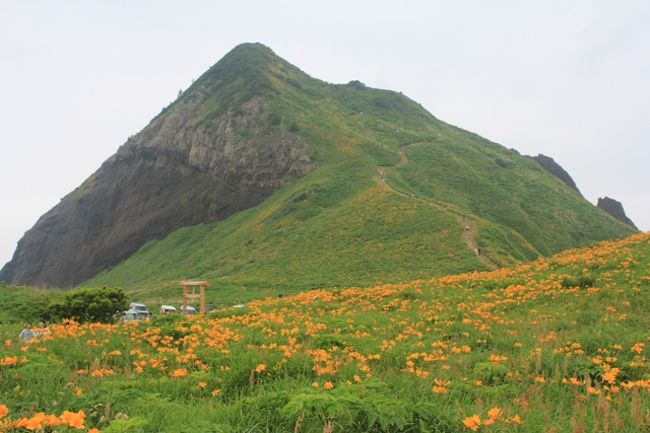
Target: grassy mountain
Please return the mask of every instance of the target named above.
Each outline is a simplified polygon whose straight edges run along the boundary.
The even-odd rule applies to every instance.
[[[439,121],[420,106],[400,93],[369,88],[358,81],[339,86],[315,80],[278,58],[261,45],[239,47],[246,55],[239,66],[244,70],[264,71],[264,77],[254,76],[268,103],[271,120],[301,135],[310,145],[311,156],[319,168],[268,198],[263,204],[222,221],[180,229],[162,240],[150,242],[123,263],[91,280],[88,284],[115,284],[131,287],[163,286],[185,277],[210,278],[219,288],[262,287],[298,288],[406,280],[410,278],[490,267],[490,262],[502,265],[546,255],[570,247],[631,233],[531,161],[486,139]],[[478,244],[489,261],[481,261],[472,249]],[[464,225],[471,226],[474,239],[463,239]],[[219,100],[228,105],[237,91]],[[215,103],[216,113],[223,109]]]
[[[313,79],[260,44],[244,44],[235,48],[201,77],[64,202],[77,217],[61,212],[60,221],[78,220],[77,226],[58,231],[83,233],[82,239],[69,240],[70,247],[81,241],[83,250],[48,260],[49,275],[36,270],[36,282],[76,283],[100,273],[84,284],[103,284],[146,289],[151,297],[166,294],[179,278],[207,278],[220,290],[239,290],[243,297],[252,288],[272,287],[278,290],[402,281],[413,278],[501,266],[631,233],[631,229],[597,209],[533,161],[471,133],[442,122],[401,93],[370,88],[357,81],[339,85]],[[15,278],[33,243],[27,235],[14,260],[2,272]],[[84,203],[110,206],[92,214],[99,222],[88,228]],[[69,270],[69,278],[55,279],[57,264]],[[49,233],[45,228],[35,227],[37,233]]]
[[[149,322],[128,325],[63,323],[51,325],[51,336],[24,344],[16,340],[18,326],[0,325],[0,340],[5,342],[0,353],[0,404],[6,404],[0,425],[7,432],[25,431],[15,425],[31,425],[34,431],[53,419],[38,412],[70,420],[66,410],[86,417],[76,428],[99,428],[103,432],[239,432],[308,433],[333,432],[419,433],[518,432],[647,432],[650,421],[650,366],[648,362],[650,318],[650,233],[643,233],[621,240],[568,251],[511,268],[371,287],[304,291],[293,296],[256,300],[239,309],[226,308],[201,316],[156,316]]]

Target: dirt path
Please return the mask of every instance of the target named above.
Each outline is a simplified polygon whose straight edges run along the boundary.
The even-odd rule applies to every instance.
[[[476,225],[467,220],[459,219],[459,221],[462,225],[463,229],[463,239],[470,249],[483,264],[489,268],[493,270],[499,268],[499,266],[487,257],[482,251],[476,239],[478,238],[478,230]]]
[[[386,174],[389,167],[382,166],[378,168],[378,173],[375,179],[377,183],[381,188],[386,189],[400,196],[420,201],[436,207],[445,211],[450,212],[455,215],[459,223],[462,234],[462,239],[467,246],[476,256],[478,260],[490,269],[498,269],[499,266],[486,256],[482,250],[477,240],[479,233],[476,224],[472,223],[462,211],[456,209],[451,205],[431,199],[400,190],[389,184]],[[420,143],[421,142],[413,142],[400,147],[399,152],[400,156],[400,160],[393,168],[398,168],[407,164],[408,159],[405,153],[405,148],[412,145]]]

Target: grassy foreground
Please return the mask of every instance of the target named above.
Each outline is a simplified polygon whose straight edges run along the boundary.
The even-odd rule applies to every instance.
[[[588,248],[568,251],[513,268],[359,289],[314,290],[287,297],[253,301],[240,309],[223,309],[205,317],[161,317],[150,322],[126,326],[66,323],[51,326],[51,336],[25,345],[16,341],[17,327],[7,324],[2,329],[3,346],[0,352],[0,431],[61,431],[144,432],[498,432],[641,432],[650,429],[650,365],[647,358],[650,342],[650,234],[646,233]]]

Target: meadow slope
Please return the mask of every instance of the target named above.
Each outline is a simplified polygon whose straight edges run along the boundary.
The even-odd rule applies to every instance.
[[[641,432],[650,429],[650,315],[650,233],[641,233],[619,241],[604,242],[589,248],[570,250],[511,268],[371,287],[305,291],[293,296],[252,301],[240,309],[226,308],[201,317],[158,316],[149,323],[119,325],[63,323],[51,326],[51,336],[24,344],[16,341],[16,326],[2,326],[3,347],[0,351],[0,405],[0,431],[12,432],[58,424],[57,431],[78,431],[95,428],[105,432],[512,432]]]

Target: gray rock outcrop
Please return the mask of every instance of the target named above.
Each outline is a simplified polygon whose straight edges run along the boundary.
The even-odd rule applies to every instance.
[[[636,226],[632,221],[626,214],[622,205],[622,203],[614,199],[607,197],[599,198],[597,203],[597,207],[603,210],[609,214],[609,215],[618,220],[637,230],[639,229]]]
[[[530,156],[528,157],[534,160],[543,168],[556,177],[568,186],[579,194],[581,194],[574,181],[567,171],[556,162],[553,158],[546,156],[542,154],[538,154],[537,156]]]

